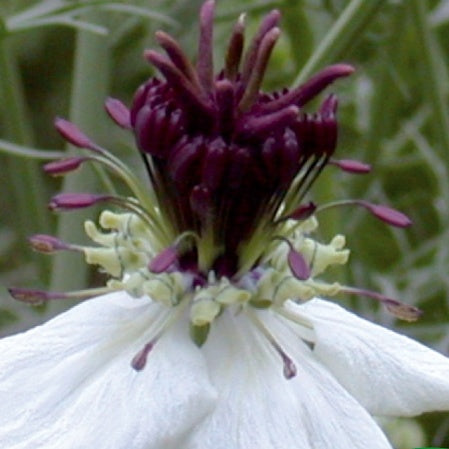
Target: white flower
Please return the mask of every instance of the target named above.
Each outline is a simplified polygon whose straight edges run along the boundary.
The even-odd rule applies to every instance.
[[[307,190],[328,163],[349,172],[366,173],[370,167],[358,161],[333,159],[337,141],[336,96],[329,95],[314,114],[304,114],[302,107],[333,81],[354,72],[346,63],[328,67],[297,88],[266,94],[259,90],[267,62],[280,32],[278,10],[267,14],[243,57],[244,17],[239,18],[231,37],[224,70],[213,76],[212,29],[214,2],[207,0],[200,11],[199,61],[194,68],[173,38],[160,31],[156,36],[168,56],[149,51],[146,56],[166,79],[152,78],[138,89],[130,111],[118,100],[107,100],[106,109],[119,126],[132,130],[154,187],[152,193],[120,160],[88,138],[74,124],[58,118],[56,128],[71,143],[88,151],[80,157],[73,157],[45,165],[48,173],[60,176],[78,168],[85,162],[100,163],[128,185],[132,197],[107,194],[65,193],[54,196],[49,205],[55,210],[75,209],[106,202],[127,212],[102,211],[98,226],[88,220],[84,229],[97,246],[85,247],[40,234],[29,239],[34,248],[43,252],[69,250],[83,253],[88,263],[100,266],[111,278],[103,288],[68,293],[12,288],[13,297],[33,304],[57,298],[92,298],[38,328],[0,341],[0,449],[389,449],[390,445],[370,414],[410,416],[431,410],[449,410],[449,360],[415,342],[367,322],[329,302],[314,298],[356,293],[376,299],[398,318],[415,320],[420,310],[380,294],[324,281],[319,277],[331,265],[346,263],[349,255],[343,235],[337,235],[326,244],[311,237],[319,224],[315,216],[328,207],[358,205],[389,225],[404,227],[411,223],[407,216],[388,207],[353,199],[317,207],[313,202],[303,203]]]
[[[227,310],[216,321],[205,344],[199,349],[187,336],[188,320],[182,317],[165,332],[149,355],[145,369],[138,372],[131,368],[130,360],[157,331],[159,321],[167,311],[162,306],[145,298],[135,299],[122,292],[102,296],[83,303],[45,324],[30,331],[0,340],[0,447],[11,449],[170,449],[328,449],[385,449],[391,447],[370,414],[409,416],[432,410],[449,410],[449,359],[407,338],[361,319],[328,301],[314,299],[301,306],[291,303],[285,304],[291,312],[313,323],[312,342],[308,346],[298,334],[299,327],[268,310],[255,312],[296,364],[297,375],[289,380],[283,376],[279,357],[246,313],[234,314]]]

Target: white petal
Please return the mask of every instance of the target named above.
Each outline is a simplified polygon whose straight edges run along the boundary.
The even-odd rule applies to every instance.
[[[280,343],[295,360],[298,372],[295,378],[288,380],[284,378],[281,359],[272,349],[243,313],[237,316],[225,313],[214,324],[204,349],[211,373],[212,380],[219,392],[219,400],[214,412],[201,422],[190,440],[182,449],[370,449],[389,449],[390,445],[376,424],[363,408],[350,396],[326,370],[313,360],[309,350],[290,329],[276,319],[271,318],[268,324]]]
[[[203,357],[179,326],[174,325],[161,339],[149,355],[145,370],[137,372],[130,367],[131,360],[147,341],[152,323],[162,316],[161,307],[145,299],[134,299],[123,293],[116,293],[90,300],[57,317],[46,324],[19,335],[0,340],[0,447],[11,449],[157,449],[179,445],[179,441],[214,405],[215,392],[210,385]]]
[[[407,337],[403,336],[360,318],[333,303],[321,300],[313,300],[300,306],[291,306],[311,320],[314,324],[317,340],[314,353],[328,368],[345,388],[365,407],[373,414],[382,415],[412,416],[428,411],[449,410],[449,359]]]

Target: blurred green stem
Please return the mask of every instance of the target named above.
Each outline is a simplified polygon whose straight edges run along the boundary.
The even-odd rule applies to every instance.
[[[20,233],[21,240],[26,246],[26,236],[37,231],[45,233],[50,231],[49,218],[45,207],[47,200],[47,196],[45,192],[39,164],[34,161],[8,158],[6,163],[8,168],[9,182],[11,186],[16,206],[14,224],[18,226]],[[33,140],[32,131],[27,113],[26,102],[16,60],[16,55],[13,51],[10,39],[5,35],[0,35],[0,92],[1,96],[0,113],[6,137],[17,144],[27,145],[31,146]]]
[[[316,49],[314,51],[298,75],[293,84],[298,85],[302,83],[315,72],[327,64],[338,61],[339,59],[343,58],[348,48],[356,42],[358,34],[365,29],[368,23],[374,16],[377,11],[387,0],[352,0],[347,6]]]
[[[109,71],[109,49],[107,36],[100,36],[84,31],[78,31],[72,83],[70,119],[86,133],[95,140],[100,136],[104,122],[103,103],[108,91]],[[53,265],[51,286],[53,290],[68,290],[85,288],[87,284],[88,270],[86,263],[79,255],[61,253],[53,258]],[[83,223],[88,218],[93,218],[92,210],[61,214],[58,223],[58,235],[62,240],[74,242],[82,242],[86,240]],[[62,191],[67,192],[88,192],[95,191],[98,186],[96,173],[88,167],[85,168],[66,177]],[[89,20],[103,24],[99,13],[89,15]]]
[[[442,150],[441,154],[443,159],[449,168],[449,160],[446,155],[449,151],[449,114],[446,102],[445,87],[449,85],[449,80],[446,73],[442,68],[440,60],[441,54],[437,41],[430,28],[427,9],[427,2],[423,0],[410,0],[409,5],[412,17],[415,23],[416,31],[416,41],[419,53],[420,59],[424,64],[425,69],[423,82],[428,92],[434,113],[434,129],[437,139],[442,144],[438,146]]]

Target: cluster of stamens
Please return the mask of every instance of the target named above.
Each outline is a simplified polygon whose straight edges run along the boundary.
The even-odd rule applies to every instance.
[[[149,50],[145,55],[165,79],[152,78],[138,89],[130,110],[118,100],[107,99],[106,110],[118,125],[133,132],[154,190],[150,192],[125,164],[86,136],[73,124],[63,119],[56,119],[56,128],[68,142],[85,150],[84,154],[48,164],[44,168],[50,175],[66,175],[86,163],[101,164],[123,181],[130,189],[131,197],[85,193],[63,193],[51,198],[50,209],[57,211],[78,209],[105,202],[123,212],[104,211],[100,217],[101,230],[91,220],[85,223],[86,234],[99,246],[89,247],[66,243],[52,236],[36,235],[29,240],[36,250],[47,253],[63,250],[82,252],[88,263],[99,266],[112,278],[104,288],[67,293],[15,288],[9,289],[15,298],[34,304],[57,298],[86,298],[114,290],[124,290],[136,298],[147,296],[178,313],[189,306],[192,339],[199,345],[204,343],[212,323],[227,307],[245,311],[283,359],[286,378],[294,375],[295,367],[252,310],[271,309],[298,323],[283,305],[288,300],[305,301],[315,296],[333,296],[340,293],[365,295],[379,301],[398,317],[412,320],[420,316],[417,309],[377,293],[316,280],[329,265],[346,263],[349,254],[342,235],[337,236],[328,244],[319,243],[310,236],[319,224],[314,216],[331,207],[354,205],[362,206],[379,219],[393,226],[405,227],[411,223],[405,215],[386,206],[373,204],[363,200],[347,200],[319,206],[303,200],[315,179],[327,164],[351,173],[368,173],[370,166],[358,161],[333,159],[337,142],[336,97],[330,94],[314,114],[304,112],[304,106],[334,81],[353,73],[353,68],[345,63],[327,67],[301,86],[269,94],[260,91],[263,77],[272,50],[279,36],[279,11],[273,11],[265,17],[249,47],[244,53],[244,17],[238,20],[231,36],[224,69],[215,77],[212,62],[212,27],[214,3],[209,0],[201,8],[198,62],[194,67],[173,38],[162,31],[155,34],[167,56]],[[132,361],[136,370],[144,368],[147,355],[157,340],[155,336]]]

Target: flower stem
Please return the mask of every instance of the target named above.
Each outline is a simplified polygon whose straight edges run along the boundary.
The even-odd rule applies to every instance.
[[[78,31],[73,72],[70,116],[70,120],[75,123],[89,135],[97,138],[102,127],[103,113],[103,102],[106,97],[109,77],[108,50],[108,44],[107,37],[95,35],[85,31]],[[71,254],[62,253],[55,256],[52,272],[51,290],[67,290],[85,288],[87,284],[88,268],[83,260]],[[58,223],[58,237],[63,240],[80,243],[85,240],[83,223],[93,212],[80,211],[74,214],[61,214]],[[97,185],[95,172],[89,168],[66,176],[62,191],[78,192],[95,192]],[[98,13],[93,13],[88,18],[101,24],[101,18]]]
[[[385,0],[352,0],[347,6],[308,60],[296,78],[293,84],[298,85],[302,83],[315,72],[320,68],[331,62],[341,59],[351,45],[357,41],[357,35],[364,30],[368,23],[375,15],[378,10],[385,2]]]

